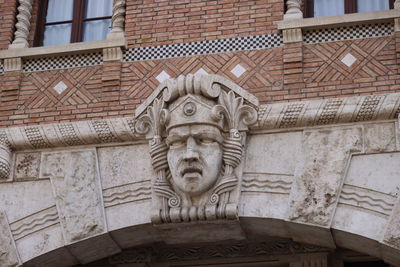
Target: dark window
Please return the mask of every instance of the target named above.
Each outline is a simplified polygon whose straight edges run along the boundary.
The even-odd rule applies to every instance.
[[[43,0],[40,5],[38,25],[36,31],[34,46],[39,46],[58,45],[84,41],[92,41],[105,39],[111,25],[112,7],[112,0]]]
[[[330,16],[361,12],[366,12],[384,10],[393,9],[394,0],[304,0],[305,17],[313,17]]]

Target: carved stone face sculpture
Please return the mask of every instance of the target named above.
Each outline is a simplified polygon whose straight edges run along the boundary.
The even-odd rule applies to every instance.
[[[216,182],[221,172],[222,160],[222,150],[221,145],[223,140],[220,131],[217,127],[209,125],[188,125],[181,126],[171,129],[167,138],[167,143],[169,147],[167,156],[168,162],[172,176],[172,182],[180,191],[189,196],[194,197],[198,196],[208,191]]]
[[[258,105],[257,99],[245,92],[239,87],[221,77],[213,75],[188,75],[164,81],[149,99],[136,110],[137,121],[135,123],[135,130],[142,134],[150,134],[150,154],[153,168],[157,176],[152,183],[154,213],[151,218],[152,222],[157,224],[164,223],[190,222],[221,219],[237,219],[237,203],[241,170],[237,168],[241,162],[243,147],[242,137],[248,126],[257,121],[257,111],[252,107]],[[245,99],[237,94],[242,94],[252,106],[244,103]]]

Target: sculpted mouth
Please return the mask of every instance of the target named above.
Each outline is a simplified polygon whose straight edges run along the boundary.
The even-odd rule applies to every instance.
[[[184,176],[185,174],[192,173],[197,173],[201,175],[202,175],[202,169],[198,167],[194,166],[189,166],[191,167],[187,167],[182,170],[181,175]]]

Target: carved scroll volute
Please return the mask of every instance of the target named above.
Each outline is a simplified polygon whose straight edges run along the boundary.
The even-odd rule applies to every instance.
[[[244,127],[246,131],[248,126],[254,124],[257,120],[257,111],[252,107],[243,103],[244,102],[242,97],[235,97],[234,92],[225,93],[224,91],[220,93],[219,104],[214,107],[212,111],[212,114],[215,120],[224,119],[229,129],[229,137],[226,138],[223,143],[223,160],[225,165],[224,174],[221,180],[215,188],[210,200],[210,204],[218,204],[217,217],[223,218],[224,216],[228,217],[237,217],[236,211],[237,209],[236,205],[229,205],[230,192],[237,187],[239,181],[233,170],[241,163],[243,148],[243,136],[239,131],[240,127]]]
[[[152,217],[153,223],[169,222],[169,215],[168,213],[169,207],[175,207],[180,205],[180,199],[172,189],[167,179],[168,171],[168,165],[167,156],[168,148],[163,137],[165,129],[165,125],[169,120],[169,111],[164,108],[164,101],[157,99],[155,99],[152,106],[147,108],[147,113],[137,120],[135,126],[136,131],[140,134],[150,134],[152,137],[149,142],[150,148],[150,153],[152,164],[157,176],[156,180],[153,183],[153,190],[156,195],[160,196],[161,200],[161,203],[155,203],[155,213]]]

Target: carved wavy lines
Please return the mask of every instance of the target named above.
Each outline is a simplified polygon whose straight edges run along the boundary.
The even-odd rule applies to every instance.
[[[151,199],[151,189],[150,180],[149,180],[128,184],[107,189],[103,190],[103,198],[105,207],[109,207],[135,201],[147,200]]]
[[[255,192],[272,193],[285,194],[289,194],[291,188],[293,176],[289,175],[277,175],[273,174],[253,173],[245,173],[243,178],[242,185],[242,192]]]
[[[20,239],[28,235],[38,231],[55,224],[59,222],[59,218],[57,210],[55,205],[48,208],[40,211],[22,219],[12,223],[10,225],[12,233],[15,239],[16,240]]]
[[[353,186],[349,185],[344,185],[341,194],[339,201],[340,204],[354,206],[383,214],[389,216],[393,208],[396,198],[392,196],[387,194]]]

